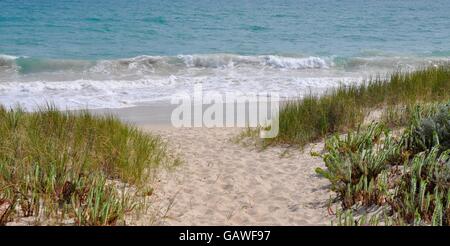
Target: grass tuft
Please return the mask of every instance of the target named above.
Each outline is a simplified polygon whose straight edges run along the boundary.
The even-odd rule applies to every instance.
[[[152,176],[158,166],[173,163],[167,152],[165,144],[159,137],[143,133],[111,116],[94,116],[86,111],[78,113],[61,112],[50,106],[32,113],[25,112],[19,108],[8,110],[0,106],[0,208],[0,224],[4,224],[16,218],[33,216],[38,220],[55,219],[59,222],[66,220],[73,220],[75,224],[86,225],[111,225],[123,222],[125,214],[134,208],[132,194],[118,191],[110,182],[114,180],[137,187],[143,187]]]

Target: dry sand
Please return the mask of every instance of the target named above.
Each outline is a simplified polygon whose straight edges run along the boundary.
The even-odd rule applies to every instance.
[[[140,128],[157,133],[167,140],[172,151],[177,151],[184,162],[174,170],[162,172],[155,187],[155,191],[151,198],[151,207],[147,214],[154,214],[140,217],[134,224],[150,224],[156,211],[160,214],[157,224],[168,225],[330,225],[331,217],[327,212],[327,202],[330,197],[329,182],[315,174],[314,168],[324,166],[320,159],[310,156],[310,150],[320,151],[324,143],[308,146],[303,152],[297,149],[278,147],[271,147],[262,151],[255,147],[246,147],[230,140],[240,133],[242,129],[234,128],[176,128],[147,125]]]

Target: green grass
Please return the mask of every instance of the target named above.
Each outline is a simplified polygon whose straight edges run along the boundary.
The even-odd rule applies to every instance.
[[[132,186],[139,190],[144,188],[152,177],[157,167],[164,165],[172,165],[177,161],[168,155],[165,144],[159,137],[143,133],[133,127],[124,124],[112,116],[94,116],[87,112],[76,113],[60,112],[50,107],[31,113],[24,112],[20,109],[8,110],[0,107],[0,208],[0,225],[19,217],[35,216],[37,222],[53,218],[58,222],[69,219],[80,225],[111,225],[124,222],[124,215],[134,209],[136,205],[133,195],[114,186],[114,181]]]
[[[341,86],[330,90],[322,96],[312,95],[307,96],[302,99],[287,102],[279,112],[279,133],[276,138],[267,140],[269,144],[291,144],[303,146],[308,143],[319,140],[335,132],[344,132],[357,128],[363,121],[366,115],[374,109],[398,107],[423,102],[438,102],[450,99],[450,66],[444,65],[437,67],[432,67],[410,72],[395,72],[387,79],[375,78],[358,85]]]

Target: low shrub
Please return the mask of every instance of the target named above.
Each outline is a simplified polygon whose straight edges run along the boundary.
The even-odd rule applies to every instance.
[[[402,156],[401,147],[398,142],[382,124],[374,124],[365,129],[359,129],[355,132],[349,133],[344,137],[336,135],[328,139],[325,144],[325,149],[326,153],[322,155],[325,165],[327,169],[316,168],[316,172],[328,179],[331,183],[331,189],[337,193],[338,197],[342,200],[342,204],[344,208],[349,208],[357,202],[361,202],[367,205],[373,203],[382,203],[384,194],[388,188],[386,180],[382,178],[382,172],[388,169],[392,165],[397,165],[403,163]]]
[[[450,131],[448,126],[449,118],[449,104],[442,104],[431,107],[423,107],[417,106],[409,113],[410,119],[409,126],[397,137],[380,123],[373,123],[364,129],[359,128],[356,132],[351,132],[345,137],[333,136],[326,141],[325,148],[325,153],[321,155],[327,168],[326,170],[318,168],[317,173],[328,179],[331,184],[331,189],[335,191],[344,211],[338,213],[338,224],[355,225],[361,225],[368,221],[380,223],[379,218],[369,218],[363,216],[355,220],[353,212],[355,205],[367,207],[374,205],[382,206],[387,210],[386,217],[382,220],[383,224],[402,225],[450,225],[450,147],[447,142]]]

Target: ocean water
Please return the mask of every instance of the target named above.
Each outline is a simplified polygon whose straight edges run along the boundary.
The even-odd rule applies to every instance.
[[[285,97],[301,96],[312,91],[322,91],[342,83],[357,83],[371,76],[383,76],[397,70],[409,70],[450,61],[450,1],[444,0],[427,1],[417,0],[228,0],[178,0],[170,1],[148,0],[70,0],[0,0],[0,103],[9,107],[19,104],[30,110],[49,101],[62,108],[120,108],[167,100],[176,92],[192,90],[194,85],[201,83],[206,91],[276,92]]]

